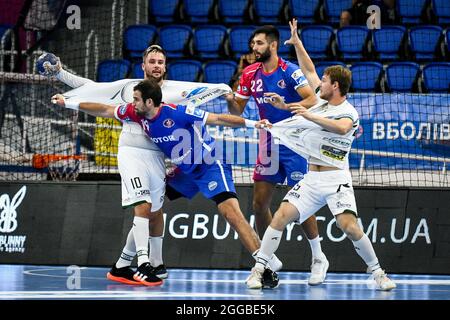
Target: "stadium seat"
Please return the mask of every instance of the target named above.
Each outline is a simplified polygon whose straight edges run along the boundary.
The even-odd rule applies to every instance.
[[[392,60],[399,59],[399,50],[400,52],[402,42],[406,33],[406,28],[402,26],[382,26],[382,29],[374,29],[372,32],[372,36],[374,48],[375,51],[378,55],[378,59],[383,60]]]
[[[342,55],[343,59],[362,59],[365,48],[366,43],[369,32],[366,26],[346,26],[337,30],[337,46]]]
[[[175,13],[178,8],[179,4],[179,0],[163,0],[165,1],[157,0],[149,0],[149,6],[150,12],[149,16],[153,18],[156,22],[161,23],[174,22]]]
[[[425,87],[428,92],[450,92],[450,62],[433,62],[426,65],[423,69],[423,78]]]
[[[219,0],[218,7],[218,11],[219,15],[224,23],[243,23],[245,14],[248,7],[248,0]]]
[[[394,62],[389,65],[386,69],[386,73],[387,83],[390,91],[399,92],[410,92],[412,91],[417,80],[420,69],[420,67],[417,63],[411,62]]]
[[[398,15],[400,16],[402,23],[411,24],[416,24],[421,22],[421,16],[425,6],[427,0],[397,0],[396,3]]]
[[[168,77],[170,80],[187,81],[193,82],[198,81],[199,77],[200,77],[202,68],[202,64],[198,61],[194,60],[180,60],[173,62],[168,65]]]
[[[214,25],[204,25],[196,28],[194,32],[194,49],[196,53],[201,58],[218,58],[223,50],[224,41],[227,34],[227,30],[224,26]]]
[[[132,69],[132,73],[131,77],[136,79],[140,79],[144,78],[144,71],[142,69],[142,63],[138,62],[137,62],[133,64]]]
[[[409,40],[412,52],[416,60],[432,60],[440,40],[443,30],[441,27],[433,25],[427,25],[423,26],[419,26],[410,28],[409,33]]]
[[[179,58],[184,57],[187,45],[192,35],[192,30],[190,26],[184,25],[166,25],[168,26],[161,27],[159,31],[159,42],[166,52],[168,58]]]
[[[284,22],[283,20],[279,21],[279,17],[283,12],[283,8],[284,0],[253,0],[253,4],[255,11],[256,16],[260,24],[276,24]]]
[[[299,24],[307,24],[314,23],[314,19],[315,13],[318,8],[319,4],[319,0],[289,0],[289,5],[291,16],[297,18]]]
[[[319,61],[315,66],[317,75],[318,75],[320,79],[321,79],[326,68],[330,66],[336,65],[340,65],[346,67],[346,64],[342,62],[338,61]]]
[[[104,60],[99,63],[97,67],[97,82],[110,82],[126,78],[130,70],[131,64],[128,60],[120,59],[115,60]]]
[[[381,74],[383,67],[381,63],[375,62],[359,62],[354,64],[349,68],[352,72],[352,88],[356,91],[375,91],[377,90]]]
[[[447,0],[432,0],[432,4],[433,10],[438,19],[438,23],[441,24],[450,24],[450,2]]]
[[[235,73],[238,64],[234,61],[229,60],[227,61],[212,61],[205,64],[204,71],[204,77],[203,81],[207,83],[222,83],[229,84],[231,79]]]
[[[338,23],[340,20],[340,16],[342,12],[343,11],[352,7],[352,0],[324,0],[324,7],[325,13],[328,18],[330,23]]]
[[[155,37],[157,33],[156,27],[149,25],[131,25],[125,30],[124,35],[124,44],[125,50],[131,58],[141,58],[143,53],[148,46],[154,42]]]
[[[198,23],[207,23],[209,19],[210,12],[214,4],[214,0],[184,0],[184,8],[187,18],[189,18],[191,22]]]
[[[253,33],[256,28],[255,26],[236,26],[232,27],[229,34],[230,46],[232,53],[237,60],[242,55],[248,53],[250,49],[249,46],[249,41]]]
[[[303,43],[306,50],[312,59],[322,59],[327,58],[328,54],[328,50],[330,45],[333,33],[333,29],[329,26],[323,25],[310,25],[312,26],[307,26],[301,29],[300,33],[300,37]]]
[[[280,34],[280,40],[278,54],[280,56],[284,59],[289,60],[291,56],[291,51],[292,45],[284,45],[284,42],[290,38],[291,36],[290,27],[286,26],[280,26],[278,27],[277,27]]]

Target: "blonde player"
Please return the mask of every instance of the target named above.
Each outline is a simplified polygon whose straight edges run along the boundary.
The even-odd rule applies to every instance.
[[[286,195],[264,235],[260,250],[257,255],[257,261],[246,283],[249,288],[258,289],[262,287],[262,278],[268,257],[272,256],[279,246],[282,233],[287,224],[291,222],[301,223],[313,215],[322,207],[327,204],[330,210],[335,217],[338,226],[352,242],[358,255],[363,259],[372,273],[378,289],[387,291],[396,288],[395,283],[389,279],[381,268],[377,257],[370,241],[357,222],[357,210],[348,161],[348,156],[355,133],[359,125],[358,113],[346,98],[351,82],[351,71],[341,66],[333,66],[326,69],[321,81],[318,77],[313,64],[302,44],[297,33],[297,23],[294,18],[290,23],[291,31],[291,38],[285,43],[294,45],[299,64],[310,85],[316,92],[320,99],[318,104],[309,110],[302,106],[291,106],[292,112],[300,116],[298,120],[298,133],[322,141],[321,143],[310,142],[303,151],[308,157],[309,170],[304,179],[295,185]],[[333,142],[342,141],[340,145],[333,147],[327,144],[325,139],[331,132],[335,137]],[[319,159],[310,154],[318,155]]]

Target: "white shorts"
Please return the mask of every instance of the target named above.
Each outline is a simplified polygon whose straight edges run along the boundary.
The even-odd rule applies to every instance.
[[[120,146],[118,152],[118,167],[122,183],[122,207],[134,206],[144,202],[152,203],[152,211],[158,211],[162,206],[164,201],[165,189],[165,172],[164,154],[159,151],[150,150],[132,147]]]
[[[351,175],[348,170],[335,170],[331,171],[321,171],[323,172],[309,171],[304,177],[304,179],[297,183],[283,198],[296,207],[299,213],[299,216],[296,222],[301,224],[326,204],[334,216],[342,213],[345,211],[349,211],[357,215],[357,211]]]

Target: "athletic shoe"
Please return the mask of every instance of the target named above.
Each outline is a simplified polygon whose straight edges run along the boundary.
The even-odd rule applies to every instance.
[[[313,258],[311,266],[311,272],[310,276],[308,280],[308,284],[312,286],[322,284],[324,281],[326,277],[327,271],[329,266],[329,262],[324,254],[321,258]]]
[[[135,272],[131,267],[116,268],[115,264],[111,269],[107,274],[107,279],[118,282],[126,284],[134,285],[138,285],[142,284],[140,282],[135,280],[133,276],[134,276]]]
[[[148,286],[156,286],[160,285],[164,282],[153,273],[153,267],[149,264],[151,263],[143,263],[138,267],[136,272],[133,276],[134,280],[138,281],[142,284]]]
[[[395,288],[396,288],[396,284],[390,279],[386,275],[385,271],[380,268],[372,272],[375,281],[377,285],[377,289],[380,290],[385,291],[389,291]]]
[[[263,286],[263,274],[265,270],[261,267],[256,266],[251,269],[251,273],[250,275],[246,280],[246,284],[249,289],[261,289]]]
[[[278,287],[279,281],[279,279],[277,273],[267,268],[266,268],[262,276],[262,282],[263,288],[265,288],[272,289]]]
[[[167,269],[166,269],[164,264],[162,264],[156,267],[153,267],[153,274],[155,274],[158,278],[162,279],[166,279],[168,277],[168,273]]]

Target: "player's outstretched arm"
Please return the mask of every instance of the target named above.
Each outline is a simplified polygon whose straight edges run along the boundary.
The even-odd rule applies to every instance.
[[[291,32],[291,38],[285,41],[284,45],[289,44],[294,46],[296,53],[297,59],[299,63],[301,70],[305,76],[314,92],[321,82],[316,72],[315,67],[312,61],[302,43],[298,35],[297,28],[297,21],[295,18],[291,21],[289,21],[289,24]]]
[[[52,103],[63,107],[68,108],[75,110],[79,110],[89,114],[93,116],[99,117],[110,118],[115,118],[114,112],[116,107],[100,103],[82,102],[70,100],[66,100],[64,96],[60,94],[56,94],[51,99]]]
[[[221,114],[209,113],[205,124],[212,125],[216,125],[230,127],[239,127],[260,128],[271,127],[272,124],[267,120],[265,119],[258,121],[249,120],[238,116],[226,114]]]
[[[353,127],[353,122],[350,118],[332,119],[327,118],[309,111],[304,106],[298,106],[291,112],[302,116],[306,119],[315,123],[319,125],[326,130],[340,135],[344,135],[350,131]]]

